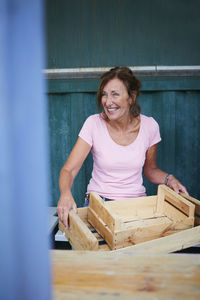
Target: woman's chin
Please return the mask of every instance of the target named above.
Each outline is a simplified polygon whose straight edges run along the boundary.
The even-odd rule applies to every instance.
[[[111,120],[114,120],[119,118],[119,116],[118,111],[114,111],[110,112],[105,111],[106,116]]]
[[[107,116],[109,120],[117,120],[118,118],[118,116],[113,114],[106,114],[106,116]]]

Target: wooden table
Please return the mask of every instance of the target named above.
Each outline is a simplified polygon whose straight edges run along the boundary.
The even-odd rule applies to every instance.
[[[113,252],[79,251],[51,250],[52,260],[53,288],[54,300],[69,299],[81,299],[85,300],[90,299],[96,300],[101,299],[139,299],[143,300],[148,299],[193,299],[200,299],[200,255],[176,254],[149,256],[147,249],[146,254],[140,255],[131,253]]]

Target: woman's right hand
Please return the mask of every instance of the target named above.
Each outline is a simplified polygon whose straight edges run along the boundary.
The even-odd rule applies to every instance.
[[[77,214],[77,206],[71,193],[71,192],[67,194],[61,194],[57,207],[57,211],[59,219],[60,219],[67,229],[69,228],[69,220],[68,216],[71,209],[72,210],[73,209]]]

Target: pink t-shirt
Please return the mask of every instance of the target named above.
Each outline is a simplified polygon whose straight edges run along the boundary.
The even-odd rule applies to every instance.
[[[151,117],[140,115],[141,119],[140,130],[134,142],[129,145],[125,146],[120,145],[114,142],[110,136],[107,128],[105,120],[101,118],[101,114],[95,114],[87,118],[79,134],[79,136],[91,146],[91,150],[93,157],[93,166],[92,177],[88,185],[87,190],[88,193],[95,192],[104,197],[111,199],[118,199],[145,196],[146,189],[143,185],[142,171],[145,160],[147,149],[161,140],[158,123]]]

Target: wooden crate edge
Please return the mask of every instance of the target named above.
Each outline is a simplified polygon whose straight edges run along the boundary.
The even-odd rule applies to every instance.
[[[177,233],[174,233],[168,236],[163,237],[146,242],[142,243],[136,245],[113,251],[111,252],[128,252],[138,254],[167,254],[184,249],[200,244],[200,225],[189,229],[186,229]]]
[[[63,232],[64,232],[66,237],[69,241],[72,246],[75,250],[98,250],[98,242],[95,236],[94,236],[86,225],[76,213],[72,210],[71,210],[69,214],[70,229],[66,229],[66,228],[63,223],[59,220],[59,229]]]

